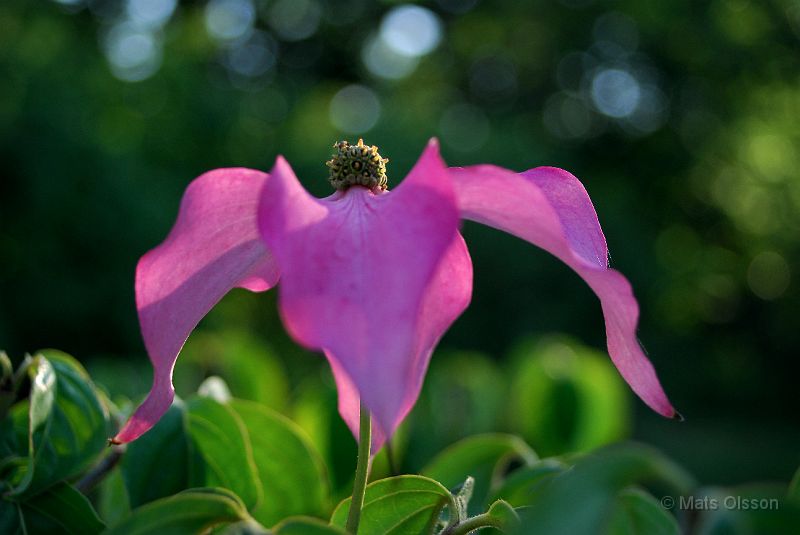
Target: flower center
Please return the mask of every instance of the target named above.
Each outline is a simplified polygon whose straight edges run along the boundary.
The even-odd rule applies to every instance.
[[[373,189],[377,187],[383,190],[387,189],[386,163],[390,160],[381,157],[376,146],[368,146],[363,144],[363,139],[359,139],[357,145],[351,145],[346,141],[339,141],[332,146],[337,150],[331,159],[325,163],[329,168],[329,182],[336,189],[342,191],[347,189],[351,186],[358,185]]]

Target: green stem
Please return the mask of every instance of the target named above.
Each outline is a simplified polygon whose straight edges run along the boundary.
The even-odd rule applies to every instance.
[[[466,535],[477,529],[489,527],[502,528],[502,524],[498,519],[491,516],[487,513],[485,513],[468,519],[443,531],[443,535]]]
[[[363,505],[368,476],[370,461],[371,433],[371,418],[368,410],[362,401],[360,408],[359,442],[358,449],[358,456],[352,497],[346,527],[347,531],[352,534],[357,534]]]

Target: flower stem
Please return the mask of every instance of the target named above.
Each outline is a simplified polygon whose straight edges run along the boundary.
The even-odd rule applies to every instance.
[[[360,408],[359,442],[358,447],[358,455],[353,492],[346,527],[347,531],[352,534],[357,534],[363,505],[365,492],[368,476],[370,461],[371,433],[371,419],[369,411],[362,402]]]

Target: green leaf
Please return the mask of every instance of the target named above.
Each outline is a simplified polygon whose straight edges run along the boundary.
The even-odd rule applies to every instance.
[[[250,436],[244,422],[232,408],[209,398],[198,397],[187,402],[188,428],[194,446],[203,462],[193,464],[190,470],[189,477],[192,485],[218,486],[230,489],[237,494],[250,510],[255,509],[261,504],[263,497],[262,486],[256,465]]]
[[[27,458],[20,479],[9,494],[13,495],[22,493],[30,486],[33,481],[39,451],[34,437],[46,434],[46,425],[49,421],[55,397],[56,381],[55,372],[50,362],[39,354],[33,360],[27,370],[30,380],[30,388],[28,405]]]
[[[273,529],[274,535],[347,535],[346,531],[335,526],[330,525],[318,519],[305,517],[295,517],[284,520]]]
[[[34,532],[30,527],[43,524],[34,517],[42,517],[48,523],[67,533],[77,535],[92,535],[100,533],[105,527],[87,498],[71,485],[62,482],[51,487],[33,497],[21,503],[22,512],[29,532]],[[47,531],[53,533],[52,528]]]
[[[486,515],[493,519],[494,519],[505,529],[510,529],[519,526],[520,522],[519,516],[512,506],[507,502],[503,500],[496,500],[490,507]]]
[[[510,391],[507,396],[507,423],[510,430],[518,434],[542,455],[548,456],[571,452],[584,452],[620,439],[626,434],[630,415],[628,389],[606,354],[585,347],[568,339],[554,339],[549,341],[524,343],[514,353],[512,358]]]
[[[554,459],[545,459],[513,472],[503,481],[502,485],[491,494],[491,501],[502,499],[519,508],[529,503],[532,495],[540,485],[545,484],[550,478],[566,469],[566,464]]]
[[[632,488],[623,490],[618,495],[608,530],[609,535],[680,535],[680,529],[675,517],[663,508],[661,504],[653,497],[642,490]]]
[[[452,488],[464,481],[469,475],[475,479],[472,499],[468,508],[470,515],[475,515],[485,510],[488,505],[488,497],[491,491],[499,486],[512,463],[521,462],[523,466],[531,466],[537,459],[535,452],[518,437],[502,434],[486,434],[467,438],[447,448],[434,458],[420,473],[440,482],[447,487]]]
[[[31,381],[30,399],[28,403],[28,462],[16,476],[18,482],[11,494],[15,496],[32,495],[57,482],[76,475],[84,470],[106,446],[106,442],[109,432],[109,413],[82,366],[70,356],[60,352],[49,350],[36,356],[29,369]]]
[[[449,506],[451,510],[455,507],[452,496],[446,488],[436,481],[420,476],[405,475],[380,480],[367,485],[359,530],[359,535],[389,535],[433,533],[441,511],[445,506]],[[331,518],[331,524],[340,527],[345,527],[351,501],[350,497],[338,505]]]
[[[646,483],[670,489],[673,495],[685,495],[693,485],[692,478],[681,468],[654,450],[640,445],[627,444],[608,447],[579,458],[572,468],[550,478],[545,484],[538,487],[531,493],[530,504],[522,515],[523,526],[535,526],[537,534],[546,535],[568,535],[576,533],[606,533],[608,529],[608,520],[618,494],[623,488],[636,483]]]
[[[173,535],[193,535],[204,531],[213,526],[244,520],[251,520],[242,501],[233,493],[225,489],[217,488],[201,488],[188,490],[167,498],[163,498],[134,510],[130,516],[107,531],[106,535],[147,535],[155,533],[167,533]]]
[[[241,419],[247,430],[259,479],[263,484],[263,498],[258,506],[251,510],[252,516],[265,525],[272,525],[281,519],[294,515],[315,515],[324,516],[329,510],[329,485],[325,467],[321,459],[298,427],[286,418],[263,406],[248,401],[234,400],[229,405]]]
[[[167,412],[152,429],[135,441],[128,445],[120,466],[130,504],[134,508],[157,499],[170,495],[185,489],[189,486],[189,444],[184,422],[186,407],[182,401],[176,400]]]

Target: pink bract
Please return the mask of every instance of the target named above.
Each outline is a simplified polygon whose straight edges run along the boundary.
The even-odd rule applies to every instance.
[[[571,173],[546,166],[519,173],[488,165],[448,169],[439,155],[437,142],[431,141],[406,179],[392,191],[353,186],[321,200],[306,192],[283,157],[278,158],[270,174],[244,169],[220,169],[204,174],[187,187],[176,223],[165,242],[141,258],[136,273],[137,305],[143,337],[155,371],[152,391],[113,441],[130,442],[152,427],[169,407],[173,399],[172,370],[183,343],[202,317],[234,286],[262,292],[278,283],[280,314],[289,333],[303,346],[323,352],[330,362],[339,394],[339,413],[357,437],[361,401],[369,409],[374,424],[373,452],[389,438],[416,403],[435,344],[470,302],[473,266],[458,227],[461,219],[473,220],[513,234],[552,253],[577,272],[600,298],[605,319],[609,355],[625,380],[650,408],[668,418],[676,415],[636,337],[639,308],[626,278],[608,267],[607,246],[591,202],[581,183]]]

